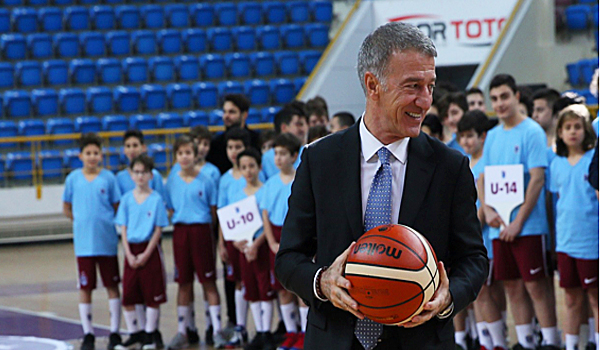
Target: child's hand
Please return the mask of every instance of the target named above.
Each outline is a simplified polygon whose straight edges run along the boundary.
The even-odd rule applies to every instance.
[[[137,257],[132,254],[126,254],[127,261],[130,267],[134,269],[138,268],[137,267]]]
[[[244,253],[246,249],[248,242],[247,240],[242,240],[244,241],[236,241],[233,243],[234,247],[240,251],[240,252]]]
[[[278,250],[279,250],[279,246],[280,246],[278,242],[271,242],[273,243],[269,243],[269,247],[273,254],[277,254]]]
[[[258,246],[255,244],[251,244],[245,251],[245,255],[248,262],[254,261],[257,257]]]
[[[501,226],[507,227],[506,226],[501,217],[499,215],[494,209],[489,206],[486,205],[484,209],[484,213],[487,224],[491,227],[497,228]]]
[[[137,258],[137,263],[138,267],[142,267],[146,264],[150,257],[150,254],[147,254],[145,251],[144,253],[137,255],[136,260]]]

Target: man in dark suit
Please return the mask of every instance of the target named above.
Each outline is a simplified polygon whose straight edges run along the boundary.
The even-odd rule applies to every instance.
[[[357,339],[355,327],[364,317],[358,310],[358,304],[346,292],[352,285],[343,275],[346,259],[355,242],[364,232],[364,217],[371,184],[384,164],[379,157],[381,148],[386,147],[392,176],[391,193],[391,222],[407,225],[422,233],[430,242],[440,262],[440,286],[422,312],[402,327],[384,326],[375,340],[376,349],[454,349],[453,329],[451,316],[474,300],[487,274],[487,259],[475,206],[476,190],[467,158],[420,132],[420,125],[431,105],[435,76],[435,46],[416,26],[395,22],[380,27],[366,38],[361,47],[358,58],[358,73],[367,99],[363,117],[349,129],[331,135],[307,147],[293,185],[275,268],[277,276],[284,286],[304,299],[310,307],[304,349],[373,349]]]

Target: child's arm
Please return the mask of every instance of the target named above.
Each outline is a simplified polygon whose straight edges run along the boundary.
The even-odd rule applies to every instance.
[[[502,219],[496,211],[491,207],[486,204],[485,199],[484,174],[482,173],[479,177],[477,182],[477,186],[479,198],[481,203],[481,207],[480,209],[482,212],[481,216],[484,218],[486,223],[491,227],[497,228],[501,226],[506,226]]]
[[[263,226],[264,234],[268,243],[269,247],[274,254],[276,254],[279,248],[279,243],[275,241],[275,240],[274,236],[272,232],[272,228],[270,224],[269,218],[267,210],[263,209],[262,212]]]
[[[222,230],[219,224],[218,229],[218,248],[221,260],[225,263],[228,263],[228,254],[226,248],[225,242]]]
[[[212,228],[216,227],[218,224],[217,212],[217,208],[216,205],[211,205],[210,207],[212,224],[211,227]]]
[[[249,262],[254,261],[257,257],[258,250],[261,245],[265,243],[266,239],[265,235],[263,234],[253,241],[253,242],[245,251],[246,258]]]
[[[72,207],[72,203],[67,202],[63,202],[63,213],[66,217],[72,221],[73,219]]]
[[[153,234],[146,248],[143,253],[139,254],[137,257],[138,266],[142,267],[146,264],[149,259],[160,241],[162,233],[162,227],[156,226],[154,230]]]
[[[131,268],[135,269],[139,266],[138,263],[136,256],[134,256],[131,252],[129,244],[127,238],[127,227],[123,225],[122,227],[121,225],[122,230],[121,232],[122,238],[122,242],[125,255],[127,262]]]

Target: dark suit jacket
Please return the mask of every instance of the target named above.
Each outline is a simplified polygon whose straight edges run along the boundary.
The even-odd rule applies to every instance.
[[[209,154],[207,156],[206,160],[218,167],[222,175],[233,166],[232,165],[227,156],[226,151],[226,142],[225,136],[228,129],[224,132],[218,133],[213,138],[211,142]],[[260,137],[259,133],[253,130],[249,129],[247,125],[244,128],[249,132],[251,141],[251,146],[260,152]]]
[[[313,293],[313,278],[320,267],[330,265],[349,245],[363,234],[361,191],[361,161],[358,122],[350,128],[322,139],[306,148],[292,188],[292,194],[289,200],[289,211],[283,228],[280,249],[276,258],[275,268],[277,277],[284,287],[299,295],[310,307],[304,349],[351,349],[356,317],[316,298]],[[428,239],[440,260],[449,268],[450,290],[457,313],[475,299],[488,271],[488,262],[476,213],[476,190],[468,159],[456,151],[422,133],[409,141],[406,174],[398,223],[412,227]],[[441,320],[434,318],[417,328],[409,329],[395,327],[392,332],[399,332],[402,340],[399,349],[454,349],[452,318]]]

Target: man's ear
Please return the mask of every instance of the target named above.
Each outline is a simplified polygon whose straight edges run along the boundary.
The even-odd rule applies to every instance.
[[[368,71],[365,73],[364,80],[366,91],[366,97],[376,101],[379,99],[379,95],[381,91],[381,85],[379,81],[375,76],[374,74]]]

